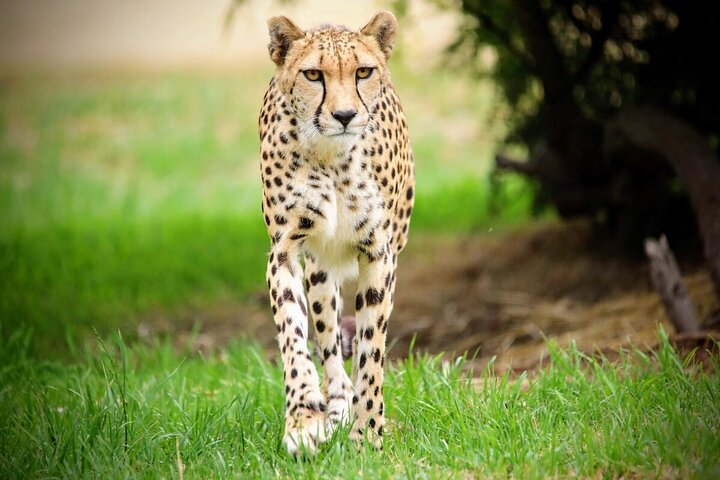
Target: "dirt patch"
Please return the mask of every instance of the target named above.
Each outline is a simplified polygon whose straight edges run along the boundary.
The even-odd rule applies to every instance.
[[[643,259],[620,256],[595,239],[589,226],[582,224],[540,225],[495,235],[475,235],[447,237],[416,235],[401,258],[394,310],[388,333],[389,358],[405,358],[414,340],[414,351],[446,352],[451,356],[476,353],[472,365],[481,369],[494,357],[496,372],[534,368],[547,353],[545,338],[555,339],[562,346],[574,341],[582,351],[609,351],[632,344],[642,348],[656,344],[658,324],[670,334],[674,331],[657,296],[650,287],[647,264]],[[275,334],[265,292],[258,292],[244,305],[229,305],[203,311],[189,312],[174,319],[172,324],[179,342],[192,341],[198,349],[211,349],[239,336],[256,340],[266,347],[270,358],[276,357]],[[688,286],[705,327],[718,317],[720,305],[714,295],[709,275],[695,262],[682,265]],[[345,305],[353,305],[353,285],[345,287]],[[154,319],[151,330],[170,328],[167,319],[159,322]],[[196,331],[190,332],[189,325],[200,325]]]

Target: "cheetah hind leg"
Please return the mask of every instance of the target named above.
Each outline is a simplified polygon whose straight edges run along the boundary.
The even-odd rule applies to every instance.
[[[341,320],[341,331],[342,351],[343,359],[347,360],[353,357],[356,346],[355,336],[356,334],[356,321],[354,316],[343,316]]]

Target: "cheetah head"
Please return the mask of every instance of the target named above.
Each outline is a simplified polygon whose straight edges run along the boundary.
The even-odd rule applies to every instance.
[[[301,141],[312,142],[339,142],[347,144],[363,132],[368,125],[372,112],[389,80],[387,61],[391,54],[398,21],[391,13],[383,11],[376,14],[367,25],[358,31],[353,31],[345,27],[327,25],[305,32],[289,19],[283,16],[273,17],[268,20],[270,38],[269,53],[277,68],[274,78],[299,122]]]

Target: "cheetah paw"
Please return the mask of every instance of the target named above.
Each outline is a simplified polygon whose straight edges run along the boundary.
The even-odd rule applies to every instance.
[[[287,429],[284,438],[284,443],[289,453],[294,456],[308,455],[312,456],[316,453],[319,446],[329,438],[332,430],[330,426],[325,420],[325,416],[323,412],[313,412],[298,422],[299,424],[293,428]]]
[[[335,428],[348,425],[350,419],[351,393],[349,390],[338,394],[329,396],[327,407],[327,420],[333,431]]]
[[[363,451],[366,444],[372,449],[380,451],[382,448],[383,443],[382,438],[375,432],[371,430],[366,434],[364,430],[356,426],[355,425],[349,435],[351,440],[358,450]]]

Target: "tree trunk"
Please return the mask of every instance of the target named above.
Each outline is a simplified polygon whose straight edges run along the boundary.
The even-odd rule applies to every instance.
[[[602,126],[585,116],[568,87],[569,79],[573,78],[573,74],[565,63],[563,56],[551,33],[547,16],[539,1],[513,0],[512,5],[522,35],[525,48],[531,59],[534,71],[542,84],[545,99],[540,112],[545,130],[545,143],[525,166],[501,156],[495,159],[499,169],[513,170],[532,169],[524,174],[533,176],[542,183],[548,196],[560,215],[566,218],[595,212],[607,205],[607,169],[601,154],[602,136]]]
[[[653,109],[633,109],[624,112],[606,125],[604,146],[606,157],[627,158],[629,152],[645,151],[649,156],[663,159],[672,166],[686,189],[694,211],[703,243],[705,255],[717,295],[720,299],[720,163],[706,140],[686,123],[668,114]]]

